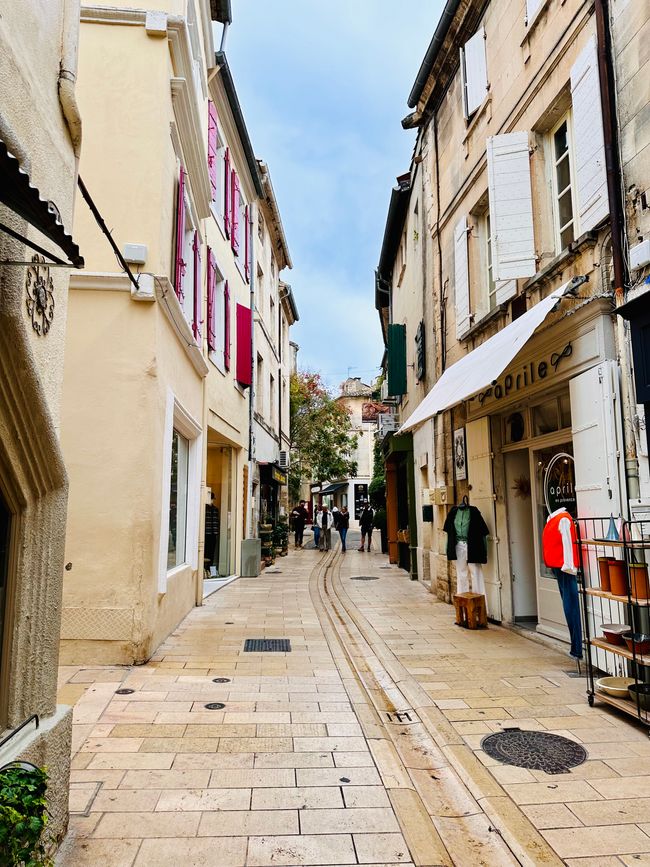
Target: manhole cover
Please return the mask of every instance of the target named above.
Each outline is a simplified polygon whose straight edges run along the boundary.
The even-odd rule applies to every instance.
[[[378,576],[351,576],[350,580],[358,580],[363,581],[378,580]]]
[[[587,752],[581,745],[565,737],[546,732],[534,731],[525,731],[514,728],[486,736],[481,742],[481,748],[491,757],[503,763],[529,769],[541,770],[549,774],[568,773],[570,769],[584,763],[587,757]]]
[[[116,690],[116,694],[121,695],[129,695],[134,693],[134,690],[129,688],[123,688]]]
[[[207,703],[204,707],[209,710],[220,710],[225,708],[225,704],[224,703],[216,702]]]
[[[268,639],[259,638],[255,639],[246,639],[244,647],[244,652],[291,652],[291,645],[289,639]]]
[[[212,679],[214,683],[229,683],[231,679],[223,677],[222,677],[218,677]]]

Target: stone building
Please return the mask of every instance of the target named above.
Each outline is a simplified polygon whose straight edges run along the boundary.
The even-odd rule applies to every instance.
[[[625,288],[616,270],[617,250],[612,228],[617,206],[610,144],[617,139],[607,87],[605,36],[610,22],[603,2],[536,0],[481,3],[448,1],[409,96],[410,113],[402,125],[418,130],[412,163],[393,195],[376,283],[376,297],[386,330],[388,393],[396,401],[397,432],[384,440],[386,457],[398,449],[407,455],[404,478],[413,475],[404,519],[410,548],[407,564],[431,582],[431,591],[448,600],[455,589],[455,571],[445,554],[444,520],[451,505],[465,497],[480,509],[490,529],[485,573],[489,614],[494,620],[519,623],[564,641],[567,635],[557,585],[542,562],[539,538],[546,514],[542,485],[549,465],[561,453],[576,510],[585,516],[628,514],[630,499],[639,496],[637,451],[633,440],[623,436],[632,410],[631,389],[621,358],[620,326],[613,311]],[[622,132],[623,156],[632,167],[634,147],[643,152],[638,135]],[[642,22],[638,20],[621,35],[621,44],[641,38]]]
[[[19,759],[47,767],[50,780],[48,793],[49,837],[56,844],[67,828],[72,709],[56,705],[68,481],[60,441],[61,405],[68,297],[68,268],[83,268],[83,259],[71,235],[82,122],[75,99],[79,3],[72,0],[6,3],[0,23],[0,342],[0,736],[4,741],[13,730],[30,721],[0,748],[0,767]]]

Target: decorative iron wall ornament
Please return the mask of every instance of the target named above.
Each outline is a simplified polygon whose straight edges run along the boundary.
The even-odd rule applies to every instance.
[[[48,333],[54,317],[55,302],[54,297],[54,286],[49,267],[46,263],[44,258],[38,254],[33,254],[32,263],[27,270],[26,283],[26,307],[31,320],[34,331],[38,334],[43,336]]]

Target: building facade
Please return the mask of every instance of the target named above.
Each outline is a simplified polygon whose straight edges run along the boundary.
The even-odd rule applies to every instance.
[[[484,568],[488,611],[493,620],[518,623],[563,640],[568,639],[557,585],[542,561],[540,539],[548,508],[548,490],[563,491],[563,502],[583,517],[630,514],[630,500],[639,497],[639,465],[635,440],[625,436],[632,406],[625,364],[621,364],[621,329],[614,311],[625,290],[616,268],[616,198],[612,186],[611,145],[614,134],[606,81],[604,35],[611,23],[602,3],[511,0],[499,3],[448,3],[409,97],[411,112],[402,125],[417,129],[417,141],[408,177],[400,179],[395,207],[391,207],[375,292],[386,330],[389,395],[396,401],[397,432],[385,438],[384,453],[404,452],[407,495],[397,523],[407,522],[410,572],[429,578],[432,592],[449,601],[455,587],[455,565],[447,560],[444,522],[450,507],[465,497],[480,510],[488,526],[488,562]],[[414,319],[403,280],[428,287]]]
[[[48,769],[48,837],[55,846],[67,829],[72,710],[56,704],[68,482],[60,440],[64,348],[67,324],[68,270],[84,267],[79,250],[71,235],[82,125],[75,94],[79,3],[68,0],[13,4],[3,9],[0,27],[0,224],[0,573],[0,738],[7,741],[0,749],[0,768],[20,759]]]

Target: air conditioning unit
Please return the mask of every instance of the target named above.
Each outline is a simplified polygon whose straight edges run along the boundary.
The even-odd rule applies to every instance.
[[[379,413],[377,417],[378,425],[378,431],[381,438],[383,438],[389,433],[396,431],[398,427],[397,419],[395,415],[391,413]]]
[[[288,469],[290,464],[290,455],[289,451],[285,450],[280,450],[279,457],[279,465],[281,469]]]

